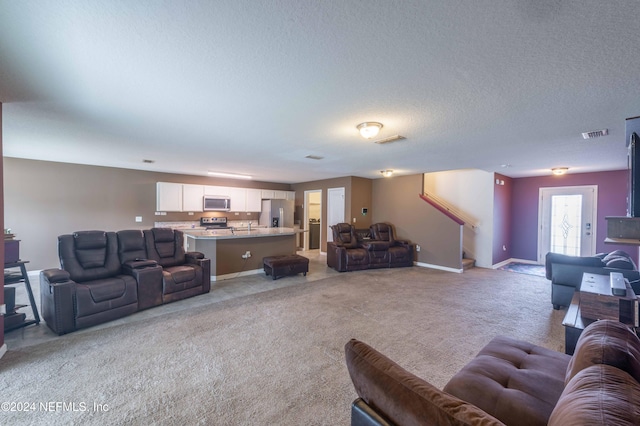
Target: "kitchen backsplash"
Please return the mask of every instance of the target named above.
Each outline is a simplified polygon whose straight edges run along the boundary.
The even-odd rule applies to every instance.
[[[202,228],[199,221],[170,221],[166,222],[154,222],[154,227],[162,228],[183,229],[189,229]],[[244,220],[240,221],[228,221],[226,226],[238,228],[243,228],[248,226],[249,220]],[[251,220],[251,226],[256,228],[260,225],[257,223],[259,222],[256,218],[256,220]],[[267,227],[265,226],[260,226],[261,227]]]
[[[171,222],[154,222],[154,227],[159,228],[185,229],[189,229],[201,226],[199,221],[173,221]]]

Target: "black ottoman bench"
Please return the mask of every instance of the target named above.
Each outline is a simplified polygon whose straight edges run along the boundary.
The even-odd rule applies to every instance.
[[[271,275],[273,280],[277,279],[279,277],[290,275],[295,275],[299,273],[303,273],[305,277],[308,271],[309,259],[305,257],[295,254],[290,255],[271,256],[263,258],[263,264],[265,273],[267,276]]]

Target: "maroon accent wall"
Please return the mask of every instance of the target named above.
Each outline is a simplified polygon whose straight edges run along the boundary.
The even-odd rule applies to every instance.
[[[512,197],[513,179],[503,175],[496,173],[494,179],[494,207],[492,255],[492,264],[497,264],[513,257],[512,254],[512,235],[511,231],[512,225]]]
[[[638,259],[638,248],[633,246],[609,244],[604,243],[607,228],[605,217],[610,216],[626,216],[628,183],[628,170],[616,171],[536,177],[513,179],[512,200],[512,224],[511,228],[512,242],[512,258],[536,261],[537,255],[537,240],[539,188],[544,187],[575,186],[582,185],[598,185],[596,252],[608,252],[619,249],[628,252],[634,259]]]

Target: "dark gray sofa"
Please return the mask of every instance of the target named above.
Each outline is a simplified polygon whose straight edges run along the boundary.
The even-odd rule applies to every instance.
[[[580,289],[583,272],[592,273],[602,275],[608,275],[612,272],[620,272],[630,283],[636,294],[640,294],[640,273],[630,255],[623,251],[617,250],[610,253],[604,253],[589,257],[568,256],[556,253],[547,253],[545,262],[546,278],[551,280],[552,290],[551,298],[554,309],[559,309],[564,306],[569,306],[575,291]]]

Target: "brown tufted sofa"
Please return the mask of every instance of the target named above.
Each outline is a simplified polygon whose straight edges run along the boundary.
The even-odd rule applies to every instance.
[[[407,371],[391,360],[364,343],[353,339],[346,344],[345,351],[348,370],[359,398],[352,403],[352,425],[547,425],[561,426],[606,425],[640,425],[640,339],[626,326],[616,321],[602,320],[593,323],[585,329],[578,341],[573,357],[507,337],[495,337],[441,390]]]

